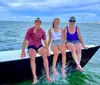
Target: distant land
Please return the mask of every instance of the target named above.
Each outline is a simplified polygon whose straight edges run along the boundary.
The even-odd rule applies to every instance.
[[[4,20],[0,20],[0,22],[34,22],[34,20],[32,21],[14,21]],[[100,22],[75,22],[78,23],[93,23],[100,24]],[[46,23],[52,23],[50,22],[43,22]],[[69,23],[67,22],[60,22],[63,23]]]

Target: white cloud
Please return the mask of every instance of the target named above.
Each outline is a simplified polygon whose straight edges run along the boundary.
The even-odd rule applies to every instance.
[[[100,2],[100,0],[54,0],[56,1],[50,0],[45,0],[44,2],[48,5],[52,7],[66,6],[73,6],[71,7],[76,6],[87,5],[91,4],[95,3],[94,4],[98,2]]]
[[[60,18],[61,22],[68,22],[68,21],[71,16],[75,16],[78,22],[80,22],[81,20],[81,22],[88,18],[92,18],[90,19],[95,18],[98,16],[94,13],[87,13],[83,12],[85,13],[74,13],[66,14],[68,13],[64,14],[61,14],[49,16],[43,16],[39,17],[45,22],[45,21],[52,22],[54,18]],[[87,21],[88,21],[88,20],[87,19]]]
[[[36,1],[28,0],[27,1],[21,0],[23,1],[20,0],[20,2],[11,2],[7,3],[8,6],[14,8],[15,8],[19,9],[17,8],[22,9],[34,9],[42,11],[40,10],[46,10],[50,9],[55,8],[66,6],[70,6],[68,7],[72,6],[70,7],[76,8],[73,6],[79,7],[77,6],[85,5],[94,4],[92,3],[96,4],[95,3],[99,2],[99,0],[82,0],[84,1],[80,0],[75,0],[77,1],[73,0],[62,0],[64,1],[60,0],[54,0],[56,1],[50,0],[45,0],[40,2],[35,0]]]
[[[18,7],[23,6],[23,3],[8,3],[8,6],[11,7]]]
[[[26,16],[25,18],[30,18],[30,16]]]
[[[85,21],[83,20],[89,18],[93,19],[91,18],[96,18],[98,16],[94,13],[87,13],[89,12],[85,13],[86,12],[82,13],[74,13],[64,14],[60,14],[52,17],[56,18],[54,17],[56,17],[60,18],[62,22],[68,22],[68,21],[71,16],[75,16],[78,22],[79,21]],[[87,21],[88,21],[88,20],[87,19]]]
[[[15,16],[13,17],[11,18],[14,19],[17,17]]]
[[[94,5],[86,6],[73,8],[64,8],[60,10],[65,11],[78,10],[90,10],[88,11],[93,10],[100,10],[100,4],[96,4]]]
[[[77,22],[81,22],[85,20],[86,21],[90,21],[88,20],[93,21],[95,21],[93,19],[97,17],[99,17],[94,13],[87,13],[83,12],[85,13],[72,13],[66,14],[68,13],[64,14],[52,15],[53,16],[49,15],[51,16],[44,15],[46,16],[40,16],[41,20],[44,22],[52,22],[54,18],[60,18],[61,22],[66,22],[67,23],[69,19],[70,16],[75,16],[77,20]],[[14,15],[10,13],[6,13],[8,14],[5,14],[2,16],[0,15],[1,20],[3,16],[4,18],[2,19],[5,20],[10,20],[23,21],[32,21],[32,23],[37,16],[28,16],[20,15],[14,16]],[[90,20],[91,19],[93,20]]]
[[[8,10],[6,7],[0,6],[0,12],[4,13],[9,11]]]
[[[60,18],[63,21],[68,21],[69,17],[72,15],[76,16],[77,19],[80,20],[84,18],[82,17],[87,18],[92,18],[90,17],[94,18],[97,17],[96,13],[91,13],[87,12],[89,13],[85,12],[79,13],[79,10],[95,10],[99,11],[100,9],[100,5],[99,0],[86,0],[88,1],[84,0],[85,1],[77,0],[54,0],[56,1],[50,0],[44,0],[39,2],[38,0],[37,1],[35,0],[15,0],[17,1],[13,0],[15,1],[8,0],[4,0],[5,4],[9,7],[8,8],[6,7],[0,6],[0,18],[2,19],[3,16],[5,20],[6,19],[10,20],[12,19],[19,20],[30,20],[28,21],[33,20],[38,16],[34,16],[34,17],[29,15],[27,16],[23,15],[25,14],[21,15],[16,15],[12,14],[9,10],[13,9],[13,10],[17,11],[15,10],[22,10],[31,9],[40,11],[44,12],[43,11],[47,12],[45,11],[53,11],[57,10],[60,11],[58,12],[63,11],[78,10],[78,13],[77,11],[74,13],[75,12],[71,13],[67,13],[66,11],[66,14],[59,13],[59,14],[52,15],[52,14],[49,16],[48,17],[45,13],[44,16],[40,16],[41,19],[45,21],[51,21],[56,17]],[[68,7],[69,8],[65,8],[64,6]]]

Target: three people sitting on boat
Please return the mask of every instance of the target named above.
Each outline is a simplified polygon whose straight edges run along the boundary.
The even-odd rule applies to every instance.
[[[54,53],[53,62],[52,70],[55,76],[57,76],[56,65],[57,59],[59,54],[59,50],[61,52],[62,56],[62,75],[64,76],[66,75],[65,71],[66,57],[66,47],[71,51],[73,58],[76,63],[77,67],[78,70],[82,71],[82,68],[80,64],[81,58],[81,51],[82,47],[84,48],[88,48],[84,46],[80,32],[80,30],[78,26],[75,26],[76,19],[73,15],[71,18],[70,16],[69,22],[69,26],[67,26],[63,29],[59,27],[60,20],[59,18],[55,18],[52,25],[53,25],[52,28],[50,28],[48,32],[49,34],[48,44],[46,38],[46,34],[44,30],[40,27],[42,23],[42,22],[38,17],[34,22],[34,26],[28,29],[28,30],[25,37],[24,41],[23,41],[21,57],[23,57],[21,58],[25,57],[26,53],[25,55],[25,48],[28,40],[28,51],[30,58],[30,64],[32,72],[33,78],[33,84],[36,84],[37,82],[36,70],[36,66],[35,61],[36,53],[38,53],[42,56],[43,60],[44,67],[46,72],[46,78],[50,83],[52,80],[49,75],[49,69],[47,57],[47,54],[51,54],[49,52],[48,46],[49,48],[50,42],[51,44],[51,49],[53,52]],[[43,40],[44,44],[44,46],[42,44],[41,40]],[[43,47],[45,46],[45,48]],[[44,49],[46,48],[46,50]]]

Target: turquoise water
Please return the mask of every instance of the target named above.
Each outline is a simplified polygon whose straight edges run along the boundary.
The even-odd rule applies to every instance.
[[[39,82],[35,85],[99,85],[100,83],[100,48],[97,52],[89,62],[84,68],[84,71],[82,73],[77,71],[71,74],[70,74],[65,78],[62,77],[60,73],[59,74],[58,78],[55,79],[52,74],[51,72],[50,76],[52,77],[53,81],[52,83],[47,82],[45,78],[45,77],[44,73],[39,79]],[[14,22],[10,21],[12,22],[6,21],[0,21],[0,51],[7,51],[12,50],[21,49],[22,43],[23,40],[26,32],[29,27],[33,26],[33,22]],[[87,44],[91,44],[100,45],[100,24],[94,23],[78,23],[76,24],[80,27],[82,36],[83,38],[84,43]],[[48,39],[48,32],[47,32],[50,27],[51,27],[51,23],[44,23],[43,22],[42,27],[46,32],[47,37]],[[31,85],[32,81],[33,80],[29,80],[15,84],[18,85]],[[62,23],[61,22],[60,27],[64,28],[68,23]],[[60,70],[60,66],[58,66],[58,70]]]

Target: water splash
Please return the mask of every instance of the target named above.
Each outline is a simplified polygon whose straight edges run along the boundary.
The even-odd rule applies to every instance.
[[[42,75],[39,79],[39,81],[37,85],[41,85],[39,84],[44,85],[67,85],[68,83],[66,78],[68,77],[66,76],[67,77],[63,77],[61,73],[61,69],[62,67],[60,63],[58,63],[57,68],[56,67],[58,74],[58,76],[56,77],[54,76],[52,71],[52,67],[50,67],[49,71],[50,69],[50,77],[52,78],[52,82],[48,82],[45,77],[45,71],[46,70],[42,69]],[[67,72],[66,71],[66,73],[67,73]]]

